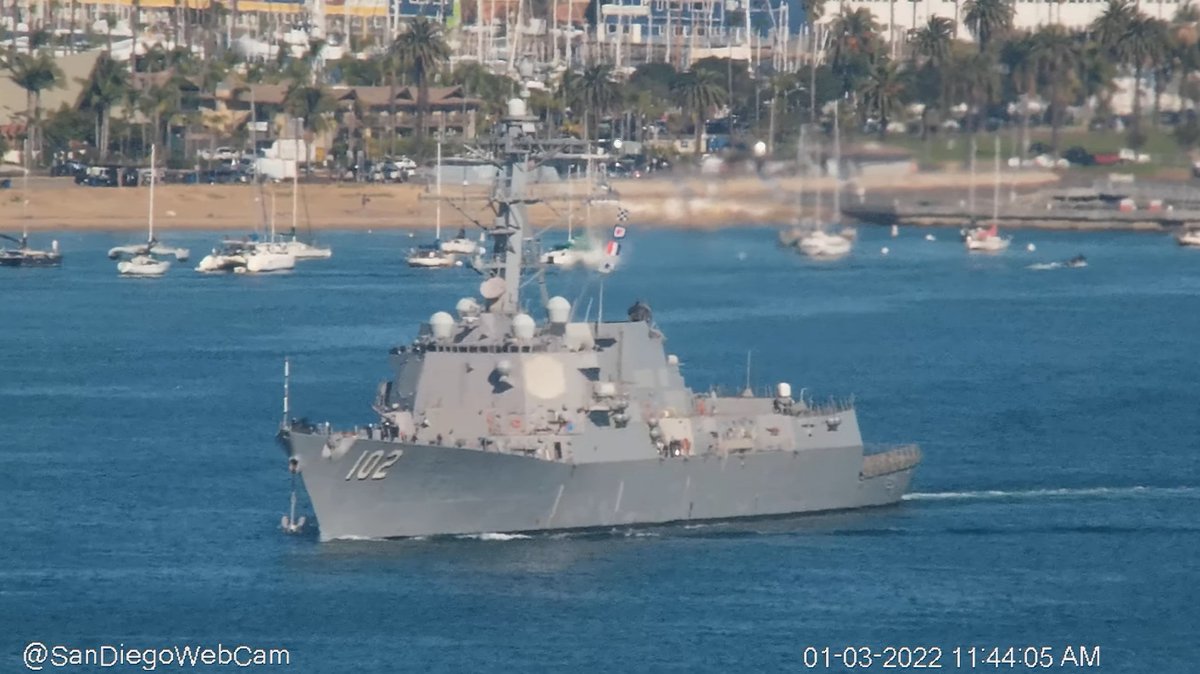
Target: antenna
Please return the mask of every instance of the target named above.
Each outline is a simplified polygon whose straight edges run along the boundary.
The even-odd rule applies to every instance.
[[[599,332],[600,324],[602,322],[605,279],[603,275],[601,275],[599,283],[599,291],[597,312],[596,329],[597,337]]]
[[[742,397],[753,397],[753,392],[751,388],[751,366],[752,350],[747,350],[746,367],[745,386],[742,392]]]
[[[290,396],[289,392],[290,384],[290,360],[285,356],[284,365],[283,396],[283,417],[281,427],[286,428],[287,426],[290,414]]]

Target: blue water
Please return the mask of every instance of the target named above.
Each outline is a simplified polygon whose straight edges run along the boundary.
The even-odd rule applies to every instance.
[[[606,316],[618,317],[636,297],[650,302],[694,389],[741,386],[749,349],[755,387],[785,379],[817,399],[855,395],[868,442],[919,441],[926,453],[910,498],[897,508],[859,514],[511,539],[317,543],[314,536],[287,537],[276,529],[290,492],[284,457],[271,439],[280,415],[282,359],[292,357],[295,411],[341,424],[369,421],[374,384],[386,374],[386,347],[410,339],[416,323],[473,291],[479,279],[468,271],[420,272],[402,266],[405,233],[330,233],[337,257],[276,277],[204,277],[180,266],[160,280],[120,279],[103,252],[125,236],[60,234],[67,261],[61,270],[0,270],[0,672],[24,672],[19,656],[28,641],[84,647],[110,643],[147,648],[190,643],[287,647],[299,672],[496,671],[802,671],[805,646],[938,646],[943,669],[953,669],[953,647],[1100,645],[1105,671],[1195,673],[1199,657],[1200,431],[1197,418],[1200,371],[1200,255],[1151,234],[1018,233],[1014,250],[1001,257],[968,257],[956,243],[866,229],[854,258],[831,264],[813,264],[776,249],[772,231],[746,229],[713,233],[635,232],[604,291]],[[597,282],[566,274],[559,288],[581,311],[598,305]],[[1087,269],[1030,271],[1026,264],[1087,254]],[[217,235],[191,234],[170,240],[205,251]]]

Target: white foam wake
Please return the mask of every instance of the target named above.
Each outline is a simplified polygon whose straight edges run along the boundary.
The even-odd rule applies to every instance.
[[[1024,490],[983,490],[975,491],[917,492],[904,495],[903,500],[968,500],[1013,499],[1104,496],[1194,495],[1200,493],[1200,488],[1188,486],[1172,487],[1128,486],[1122,487],[1069,488],[1051,488]]]
[[[486,541],[504,541],[528,539],[532,536],[521,534],[513,534],[487,532],[478,534],[467,534],[458,536],[458,538],[465,539],[472,539]]]

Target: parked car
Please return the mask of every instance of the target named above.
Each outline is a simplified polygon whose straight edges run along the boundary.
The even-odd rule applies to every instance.
[[[202,149],[198,152],[198,156],[202,161],[219,162],[237,162],[240,158],[241,154],[232,147],[223,146],[212,150]]]
[[[1096,163],[1094,156],[1081,146],[1073,146],[1064,152],[1062,157],[1068,161],[1073,165],[1086,166],[1090,166]]]
[[[82,172],[86,171],[87,165],[77,160],[70,159],[57,162],[50,168],[50,176],[55,177],[65,177],[69,176],[73,177],[78,175]]]

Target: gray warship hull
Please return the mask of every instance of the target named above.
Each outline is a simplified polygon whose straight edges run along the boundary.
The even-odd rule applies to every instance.
[[[710,455],[613,462],[570,464],[504,453],[356,437],[333,442],[328,434],[291,432],[288,441],[292,455],[299,460],[306,488],[318,519],[321,540],[419,537],[436,535],[516,532],[622,526],[822,512],[894,504],[906,492],[920,452],[908,447],[865,456],[861,447],[762,452],[722,456]]]

